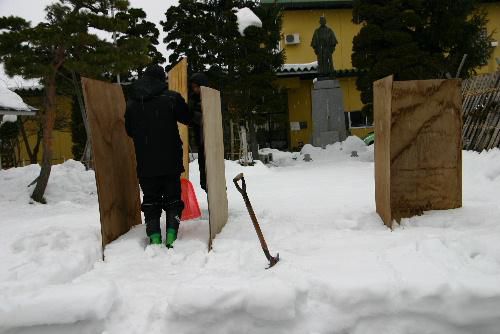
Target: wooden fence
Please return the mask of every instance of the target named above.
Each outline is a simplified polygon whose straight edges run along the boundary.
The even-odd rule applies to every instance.
[[[500,147],[500,71],[497,72],[478,76],[465,80],[462,85],[463,107],[463,128],[462,132],[463,148],[467,150],[481,151],[491,149],[496,147]]]

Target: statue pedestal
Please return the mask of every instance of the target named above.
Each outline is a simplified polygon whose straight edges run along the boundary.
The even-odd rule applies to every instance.
[[[325,147],[326,145],[345,140],[347,136],[347,132],[345,122],[345,117],[343,105],[343,95],[340,86],[339,81],[334,79],[323,79],[315,82],[312,91],[312,143],[314,146]]]

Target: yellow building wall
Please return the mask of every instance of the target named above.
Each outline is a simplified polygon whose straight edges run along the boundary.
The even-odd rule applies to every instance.
[[[341,89],[343,93],[343,97],[344,109],[346,112],[355,111],[359,111],[363,106],[361,100],[360,93],[356,86],[356,77],[346,77],[344,78],[340,78],[338,79],[340,83]]]
[[[56,120],[56,130],[53,131],[53,164],[59,164],[69,159],[73,159],[72,148],[71,121],[72,99],[64,96],[58,96],[56,100],[56,111],[57,115]],[[31,149],[35,146],[37,138],[36,133],[39,126],[39,122],[35,117],[30,117],[26,123],[25,121],[25,127]],[[29,165],[30,161],[28,153],[22,137],[19,138],[20,146],[20,162]],[[43,97],[26,97],[24,99],[27,103],[40,109],[43,107]],[[41,143],[37,161],[41,162],[43,151],[43,143]]]
[[[486,10],[488,14],[487,33],[492,34],[494,39],[499,45],[493,48],[492,56],[490,58],[487,65],[479,69],[477,73],[490,73],[496,71],[499,67],[496,62],[496,58],[500,58],[500,3],[498,2],[496,3],[489,3],[481,4],[481,7]]]
[[[311,112],[312,108],[311,101],[311,96],[312,80],[301,80],[297,77],[293,78],[288,78],[279,80],[278,83],[282,87],[287,89],[288,95],[289,122],[307,122],[307,128],[298,130],[290,129],[290,147],[293,149],[300,149],[305,144],[310,143],[310,139],[312,135],[312,116]]]
[[[307,122],[307,128],[299,130],[290,130],[290,145],[292,149],[297,149],[305,144],[310,143],[312,134],[312,103],[311,97],[313,84],[313,80],[303,80],[296,77],[292,78],[283,78],[278,81],[279,86],[287,89],[288,95],[288,100],[289,122]],[[362,106],[359,95],[359,91],[356,89],[355,78],[339,78],[343,95],[344,109],[346,112],[353,111],[359,111]],[[364,129],[353,129],[352,133],[361,137],[371,132],[373,128]]]
[[[53,131],[53,164],[58,164],[63,162],[69,159],[73,159],[72,148],[72,139],[71,132],[61,131]],[[24,143],[20,137],[21,156],[20,160],[22,165],[30,164],[30,160]],[[29,135],[28,140],[32,149],[36,143],[36,135]],[[43,147],[41,142],[39,153],[37,159],[39,163],[42,159]]]
[[[298,33],[300,36],[300,43],[295,45],[286,45],[283,38],[282,45],[286,55],[286,63],[290,64],[299,63],[307,63],[316,61],[316,56],[313,49],[310,45],[314,31],[320,26],[319,19],[323,14],[326,17],[328,26],[333,29],[339,43],[336,48],[334,55],[334,65],[335,69],[351,69],[352,42],[354,37],[360,30],[361,25],[355,25],[352,21],[352,9],[325,9],[321,10],[311,9],[309,10],[293,10],[284,12],[282,29],[283,35]]]
[[[319,19],[323,14],[326,17],[328,26],[333,29],[339,42],[334,54],[334,65],[335,69],[352,69],[351,59],[353,39],[358,33],[362,25],[352,23],[352,9],[323,9],[289,10],[284,12],[282,32],[284,36],[288,34],[299,33],[301,42],[295,45],[286,45],[282,39],[282,45],[286,55],[286,63],[291,64],[307,63],[316,61],[316,57],[313,50],[310,46],[314,30],[319,27]],[[488,14],[487,32],[493,35],[494,40],[498,42],[499,46],[493,47],[493,52],[486,66],[478,69],[478,73],[489,73],[499,69],[495,58],[500,58],[500,2],[494,3],[486,3],[480,4],[480,8],[485,9]]]
[[[285,52],[286,64],[301,64],[316,61],[316,56],[310,45],[314,31],[319,25],[319,19],[323,14],[326,18],[328,26],[333,29],[339,42],[334,53],[334,67],[338,70],[352,69],[351,57],[353,39],[358,33],[362,25],[352,23],[352,9],[320,9],[286,10],[283,16],[283,25],[282,30],[283,36],[290,34],[298,33],[300,37],[300,43],[295,45],[286,45],[282,38],[282,46]],[[312,80],[302,81],[294,78],[292,79],[281,79],[280,83],[285,86],[294,80],[301,83],[288,88],[289,117],[291,122],[307,121],[308,128],[297,131],[290,130],[290,142],[292,148],[297,148],[303,143],[309,143],[312,134],[311,105]],[[339,78],[344,100],[344,110],[347,112],[360,110],[363,105],[360,98],[360,92],[357,90],[354,77]],[[486,3],[479,5],[487,11],[489,20],[487,27],[488,34],[492,33],[494,40],[500,43],[500,3]],[[481,73],[487,73],[495,71],[499,68],[495,58],[500,58],[500,45],[493,47],[493,52],[487,65],[477,70]],[[371,126],[367,128],[350,128],[351,134],[363,137],[374,130]]]
[[[301,64],[316,61],[316,56],[310,45],[314,31],[319,27],[319,19],[323,14],[326,18],[328,26],[333,29],[339,42],[334,53],[334,67],[338,70],[352,69],[351,57],[352,51],[352,43],[354,36],[358,34],[360,27],[352,22],[352,9],[324,9],[320,10],[310,9],[306,10],[292,10],[284,12],[282,32],[284,36],[290,34],[299,33],[301,44],[291,45],[286,45],[283,38],[282,43],[286,58],[285,63],[292,64]],[[290,145],[292,149],[299,148],[301,144],[310,143],[312,132],[311,98],[312,80],[300,80],[296,78],[281,79],[280,84],[284,86],[296,79],[300,83],[300,87],[288,87],[289,118],[291,122],[307,121],[308,128],[297,131],[290,130]],[[363,105],[360,98],[360,92],[356,89],[355,77],[338,78],[343,94],[344,111],[360,111]],[[355,130],[352,134],[361,136],[372,131],[371,127],[366,130]]]

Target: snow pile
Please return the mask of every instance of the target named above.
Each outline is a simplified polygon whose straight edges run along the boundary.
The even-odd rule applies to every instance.
[[[333,144],[327,145],[325,149],[307,144],[301,149],[301,155],[309,154],[314,161],[342,161],[348,159],[356,159],[369,162],[374,160],[373,157],[373,147],[371,148],[367,147],[365,143],[357,136],[350,136],[343,142],[338,142]],[[359,157],[352,157],[354,150]]]
[[[3,86],[0,86],[0,109],[16,110],[25,111],[30,111],[30,109],[28,105],[24,103],[22,99],[19,95]]]
[[[300,153],[296,152],[286,152],[275,149],[268,148],[264,148],[259,150],[260,155],[261,154],[271,154],[272,156],[272,160],[270,163],[271,165],[283,167],[288,166],[294,165],[300,157]]]
[[[235,15],[237,16],[238,29],[241,35],[245,37],[245,31],[247,27],[253,26],[261,28],[262,26],[262,22],[259,18],[250,8],[244,7],[245,8],[235,9],[236,11]]]
[[[296,165],[304,162],[305,154],[309,154],[313,161],[332,162],[352,161],[373,162],[374,160],[374,146],[367,146],[362,140],[355,136],[349,136],[344,142],[340,142],[329,145],[324,149],[320,147],[315,147],[309,144],[304,145],[300,153],[296,152],[286,152],[275,149],[265,148],[259,150],[259,154],[272,154],[273,161],[269,164],[275,166],[284,167]],[[353,150],[357,153],[353,157]]]
[[[92,175],[74,161],[55,167],[49,184],[48,205],[28,204],[26,184],[39,171],[36,165],[0,173],[0,318],[0,331],[31,333],[83,332],[92,333],[236,333],[345,333],[366,334],[385,333],[496,334],[500,325],[500,227],[497,220],[500,215],[500,150],[479,153],[463,152],[463,209],[427,212],[421,216],[403,220],[401,226],[389,231],[375,212],[373,164],[350,156],[352,150],[369,155],[371,150],[352,138],[324,149],[305,147],[314,160],[306,164],[299,157],[290,167],[268,168],[261,163],[245,168],[234,162],[225,162],[230,221],[214,241],[212,252],[207,253],[208,218],[207,199],[200,187],[197,161],[190,165],[190,177],[197,193],[202,215],[200,219],[182,223],[175,249],[147,245],[144,225],[138,226],[106,248],[104,262],[100,260],[99,214]],[[243,200],[230,180],[240,172],[244,172],[249,196],[272,254],[280,253],[281,262],[269,270]],[[287,164],[294,153],[272,152]]]
[[[62,202],[71,203],[97,203],[97,193],[95,181],[95,175],[93,171],[86,171],[84,165],[79,162],[72,160],[68,160],[64,163],[59,165],[52,166],[51,174],[45,195],[47,201],[53,204]],[[29,202],[34,186],[28,188],[29,184],[38,177],[40,170],[39,165],[28,165],[30,166],[19,168],[14,168],[0,171],[0,184],[10,191],[0,191],[0,207],[5,202]]]
[[[53,166],[46,193],[47,205],[30,204],[30,195],[34,188],[26,187],[39,175],[40,167],[36,165],[0,171],[0,333],[3,327],[12,327],[48,324],[72,323],[82,320],[94,320],[104,318],[114,302],[115,291],[114,284],[109,281],[78,284],[73,281],[92,268],[102,257],[99,218],[94,173],[86,171],[83,165],[78,162],[70,160],[63,164]]]
[[[70,324],[85,320],[85,321],[102,320],[107,316],[113,304],[116,297],[116,287],[111,281],[104,281],[93,284],[85,283],[73,283],[65,285],[54,285],[35,291],[19,289],[8,291],[0,298],[0,325],[6,328],[25,327],[39,325]]]

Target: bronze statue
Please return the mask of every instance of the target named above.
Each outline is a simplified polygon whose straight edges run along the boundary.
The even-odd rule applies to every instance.
[[[335,34],[332,29],[326,26],[326,19],[323,15],[320,19],[320,27],[315,30],[311,44],[311,46],[314,50],[317,56],[318,66],[318,73],[320,77],[328,77],[333,74],[334,70],[332,55],[338,42],[336,38]]]

